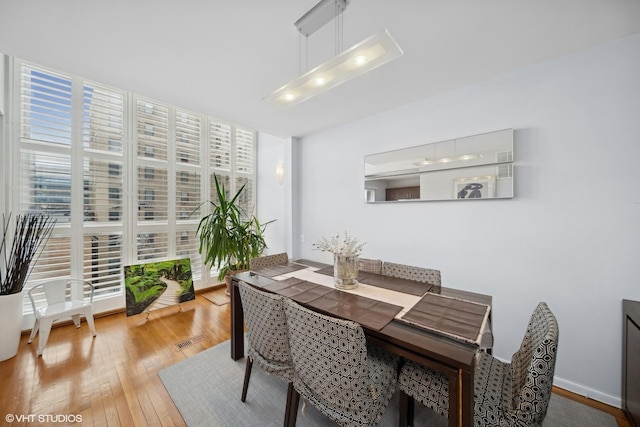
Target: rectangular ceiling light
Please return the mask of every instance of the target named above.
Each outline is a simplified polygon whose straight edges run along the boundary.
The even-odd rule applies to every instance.
[[[276,90],[262,99],[284,109],[289,108],[313,97],[320,93],[335,87],[353,78],[369,71],[403,55],[403,52],[385,29],[367,38]]]

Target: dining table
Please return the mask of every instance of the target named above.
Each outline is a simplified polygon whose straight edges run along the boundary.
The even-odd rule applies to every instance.
[[[260,289],[288,297],[312,310],[359,323],[363,329],[368,342],[441,373],[447,377],[449,392],[449,427],[469,427],[473,426],[474,406],[473,379],[477,351],[489,351],[493,340],[491,322],[492,297],[488,295],[365,271],[359,271],[357,289],[341,290],[334,285],[333,266],[315,261],[301,259],[234,274],[231,281],[231,358],[236,361],[244,356],[244,315],[238,285],[243,282]],[[406,408],[401,404],[401,412]]]

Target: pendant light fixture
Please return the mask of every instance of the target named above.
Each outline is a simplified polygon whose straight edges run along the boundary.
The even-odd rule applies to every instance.
[[[282,109],[289,108],[393,60],[401,56],[403,52],[386,29],[370,36],[319,65],[279,88],[262,99]],[[298,20],[295,24],[301,35],[307,37],[332,19],[336,19],[336,24],[338,28],[338,18],[347,6],[347,0],[322,0]],[[336,34],[341,33],[340,29],[336,28]],[[340,45],[336,40],[336,46]]]

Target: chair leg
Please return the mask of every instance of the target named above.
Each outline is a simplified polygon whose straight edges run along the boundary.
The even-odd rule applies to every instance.
[[[33,341],[39,329],[40,323],[39,319],[37,318],[36,317],[31,333],[28,343],[31,344]]]
[[[399,427],[413,426],[414,416],[414,411],[415,403],[414,398],[399,390]]]
[[[242,402],[245,402],[250,378],[252,369],[252,362],[253,364],[251,357],[247,356],[245,372],[244,380],[241,399]]]
[[[74,324],[76,328],[80,328],[81,324],[80,323],[80,314],[75,314],[71,316]]]
[[[42,356],[43,351],[47,343],[52,325],[53,321],[48,319],[42,321],[41,319],[41,324],[39,332],[40,334],[38,344],[38,356]]]
[[[297,390],[295,390],[291,381],[288,385],[287,394],[287,400],[286,405],[285,412],[284,427],[295,427],[296,423],[300,396]]]
[[[91,311],[87,313],[86,312],[85,317],[87,322],[91,333],[94,338],[96,336],[96,332],[93,315]]]

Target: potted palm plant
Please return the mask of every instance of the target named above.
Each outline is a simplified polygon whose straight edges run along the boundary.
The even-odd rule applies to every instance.
[[[24,215],[17,215],[15,221],[15,229],[10,230],[11,222],[11,214],[8,218],[3,217],[2,239],[0,243],[0,362],[16,355],[18,350],[22,325],[23,289],[29,275],[31,264],[37,262],[38,248],[47,241],[56,221],[45,215],[28,213]]]
[[[224,185],[219,182],[217,175],[214,175],[217,201],[211,201],[212,211],[200,220],[197,230],[199,238],[199,253],[204,257],[203,262],[210,267],[214,267],[219,271],[218,280],[225,280],[227,285],[227,295],[230,291],[230,276],[240,271],[247,270],[251,259],[260,256],[267,247],[263,234],[265,228],[268,223],[261,224],[255,216],[243,210],[239,203],[240,196],[245,189],[246,184],[241,187],[233,197],[229,198],[225,191]]]

